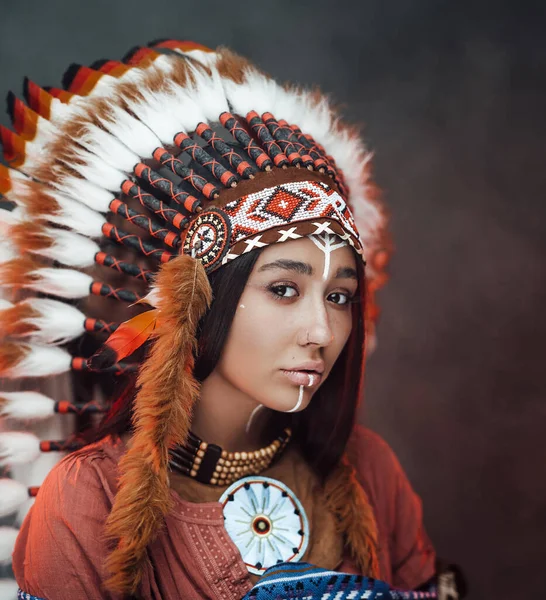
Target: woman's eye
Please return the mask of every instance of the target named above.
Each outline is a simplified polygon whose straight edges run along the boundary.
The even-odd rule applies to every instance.
[[[328,296],[328,300],[338,305],[345,305],[349,303],[350,299],[349,295],[345,293],[339,292],[334,292]]]
[[[291,298],[297,296],[298,294],[297,290],[293,286],[285,285],[274,285],[269,288],[272,293],[277,296],[283,298]]]

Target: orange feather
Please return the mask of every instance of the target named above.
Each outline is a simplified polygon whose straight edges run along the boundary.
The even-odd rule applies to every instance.
[[[156,326],[157,310],[148,310],[136,316],[121,324],[112,335],[108,338],[103,346],[89,359],[88,363],[92,369],[102,369],[115,363],[132,354],[147,341],[152,334]]]

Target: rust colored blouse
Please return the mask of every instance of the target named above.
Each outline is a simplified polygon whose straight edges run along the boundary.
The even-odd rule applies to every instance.
[[[66,457],[49,474],[22,526],[13,555],[13,568],[20,589],[47,600],[98,599],[119,600],[120,596],[106,592],[101,585],[107,577],[103,563],[109,550],[103,538],[104,524],[111,508],[117,485],[117,463],[126,448],[121,440],[107,439]],[[180,476],[172,481],[174,507],[157,539],[149,547],[149,562],[145,570],[139,597],[149,600],[181,599],[186,600],[240,600],[251,588],[255,580],[248,572],[237,549],[224,528],[222,510],[217,500],[224,489],[206,486]],[[348,453],[374,510],[379,530],[381,578],[398,588],[413,589],[433,576],[435,553],[423,528],[421,505],[391,449],[381,438],[369,430],[357,426],[348,447]],[[303,560],[324,568],[354,573],[353,565],[344,558],[342,542],[335,530],[333,518],[322,505],[322,498],[316,492],[316,479],[296,451],[286,451],[280,461],[262,474],[281,480],[295,492],[307,512],[311,530],[311,540]]]

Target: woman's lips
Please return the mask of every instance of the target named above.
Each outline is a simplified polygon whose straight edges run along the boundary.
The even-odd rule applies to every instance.
[[[316,387],[320,382],[323,376],[317,372],[312,371],[308,371],[286,370],[280,370],[290,381],[296,385],[300,386],[311,387]]]

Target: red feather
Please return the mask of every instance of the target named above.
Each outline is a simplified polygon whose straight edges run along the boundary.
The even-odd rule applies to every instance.
[[[154,309],[142,313],[121,324],[113,334],[107,339],[105,343],[88,361],[89,366],[93,369],[100,370],[112,365],[133,353],[146,342],[153,332],[156,325],[157,311]]]

